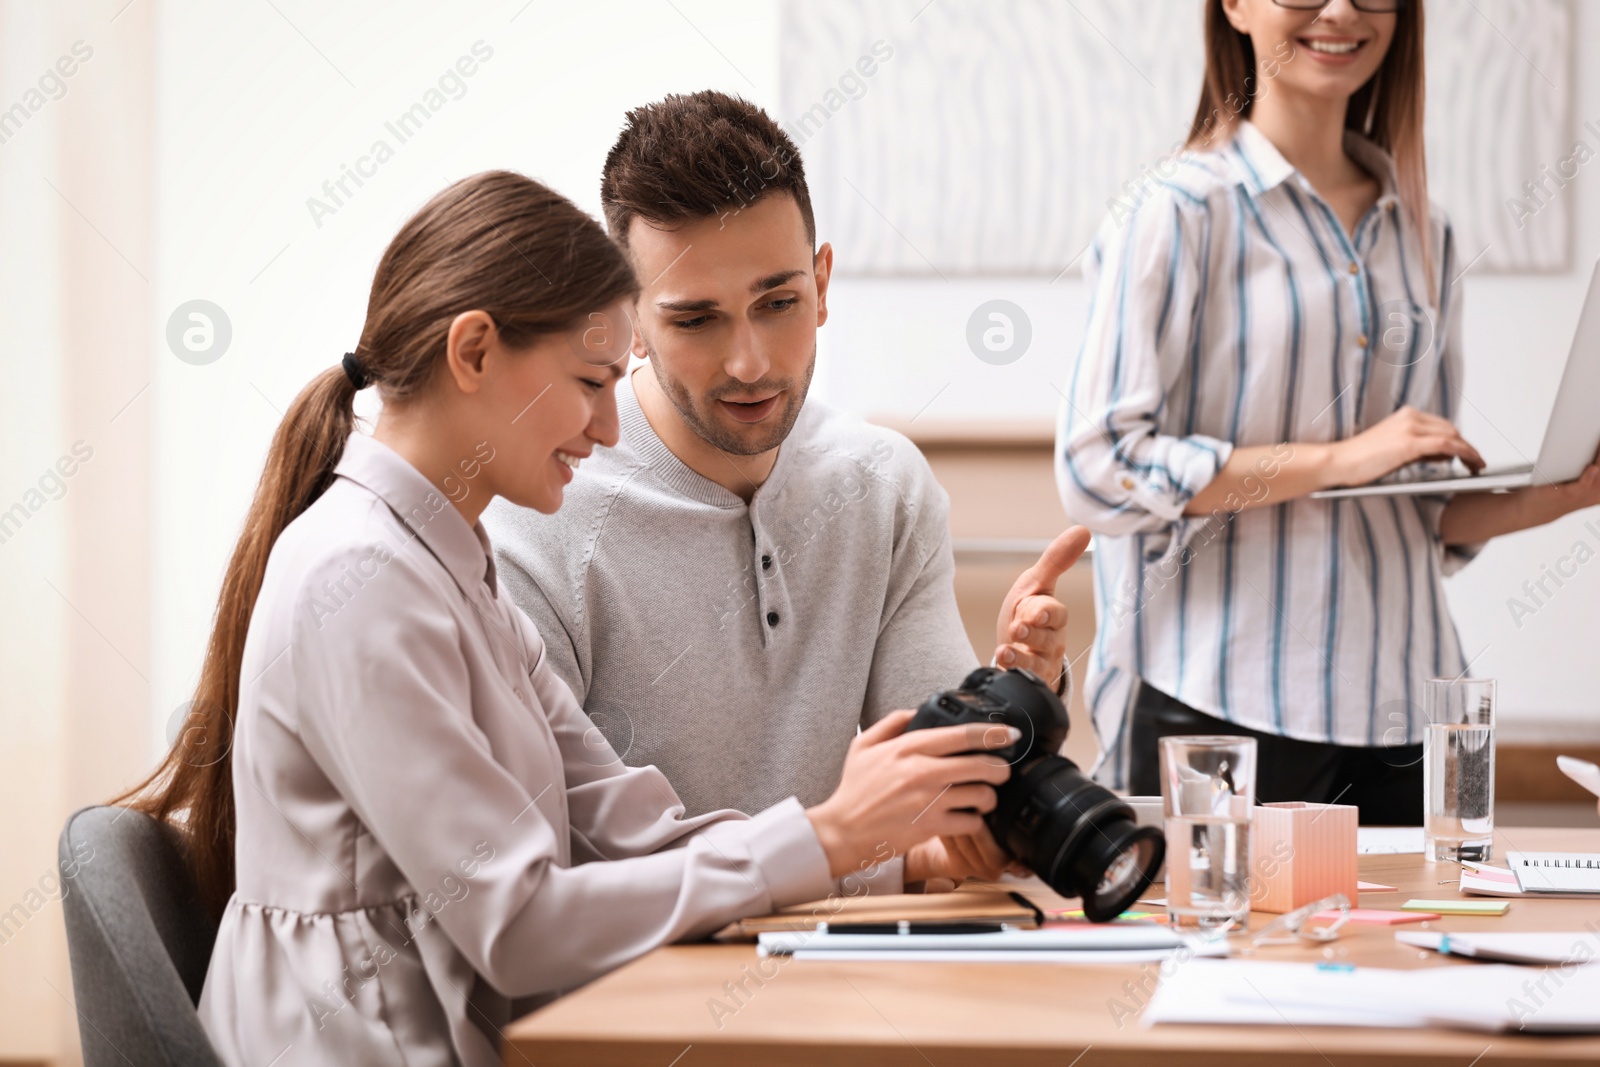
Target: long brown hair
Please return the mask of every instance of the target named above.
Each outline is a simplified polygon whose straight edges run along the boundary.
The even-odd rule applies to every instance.
[[[532,179],[508,171],[480,173],[451,185],[420,209],[391,241],[376,270],[356,359],[387,405],[424,392],[445,352],[449,324],[461,312],[478,309],[491,315],[501,339],[514,348],[579,323],[583,315],[638,292],[638,282],[622,254],[595,221],[563,197]],[[201,673],[184,728],[160,765],[145,781],[113,800],[180,826],[189,835],[189,859],[203,898],[213,913],[220,913],[234,887],[235,812],[230,755],[247,629],[271,551],[279,534],[326,490],[354,424],[355,387],[345,370],[337,366],[316,376],[294,400],[272,439],[261,479],[225,574]]]
[[[1410,0],[1398,12],[1393,40],[1377,72],[1349,98],[1344,127],[1361,134],[1394,158],[1399,198],[1419,235],[1423,267],[1432,289],[1433,261],[1425,155],[1423,142],[1425,89],[1423,0]],[[1259,85],[1258,63],[1251,38],[1233,27],[1223,9],[1223,0],[1208,0],[1205,16],[1206,65],[1200,97],[1186,147],[1196,150],[1208,146],[1218,134],[1227,134],[1240,118],[1249,118]]]

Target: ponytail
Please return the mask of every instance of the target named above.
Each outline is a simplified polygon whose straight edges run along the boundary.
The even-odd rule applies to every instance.
[[[449,324],[465,310],[482,310],[491,316],[504,343],[519,347],[574,326],[588,313],[638,293],[638,282],[622,254],[593,219],[557,193],[522,175],[496,170],[461,180],[440,193],[406,223],[384,253],[375,273],[360,344],[342,365],[321,373],[297,396],[273,437],[260,483],[225,575],[200,678],[184,729],[153,774],[114,801],[179,826],[188,834],[190,865],[208,909],[219,916],[234,888],[236,821],[230,755],[241,687],[241,666],[248,627],[273,545],[281,532],[326,491],[355,423],[352,403],[359,384],[374,383],[384,404],[405,402],[429,388],[446,347]]]
[[[219,915],[234,887],[235,808],[230,758],[245,638],[271,550],[280,532],[325,491],[354,424],[354,383],[342,367],[320,373],[294,400],[271,441],[265,468],[225,574],[199,681],[182,728],[160,766],[144,781],[115,800],[160,820],[173,822],[180,813],[190,839],[189,860],[203,901],[213,916]]]

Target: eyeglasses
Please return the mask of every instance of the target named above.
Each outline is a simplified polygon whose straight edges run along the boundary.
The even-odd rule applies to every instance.
[[[1251,940],[1253,945],[1297,944],[1303,942],[1324,943],[1336,940],[1342,927],[1348,922],[1351,903],[1347,896],[1340,893],[1301,907],[1279,917],[1253,935]],[[1312,924],[1323,912],[1337,912],[1334,917],[1317,925]]]
[[[1407,0],[1351,0],[1352,6],[1358,10],[1369,13],[1395,13],[1407,7]],[[1295,10],[1317,10],[1325,7],[1331,0],[1273,0],[1278,6]]]

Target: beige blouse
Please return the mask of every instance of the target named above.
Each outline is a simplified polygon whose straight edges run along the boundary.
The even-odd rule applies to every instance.
[[[727,810],[690,818],[658,769],[625,767],[545,661],[543,641],[498,585],[489,538],[398,454],[359,432],[350,438],[330,489],[283,532],[273,549],[246,643],[231,769],[237,808],[237,887],[222,920],[198,1010],[222,1059],[230,1065],[393,1064],[487,1066],[499,1063],[499,1031],[510,1019],[663,943],[705,935],[736,918],[827,895],[838,888],[800,802],[790,798],[752,818]]]

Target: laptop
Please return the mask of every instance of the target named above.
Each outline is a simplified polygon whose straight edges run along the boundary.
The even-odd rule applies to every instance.
[[[1560,483],[1576,479],[1593,460],[1600,445],[1600,413],[1595,412],[1600,395],[1600,261],[1596,262],[1558,391],[1547,425],[1537,462],[1531,465],[1489,467],[1474,476],[1460,461],[1411,464],[1367,485],[1318,491],[1310,494],[1313,499],[1508,490],[1538,484]]]

